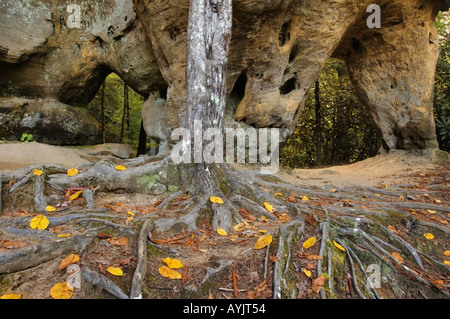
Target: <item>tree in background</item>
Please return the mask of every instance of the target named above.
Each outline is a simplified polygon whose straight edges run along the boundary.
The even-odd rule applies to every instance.
[[[380,146],[380,140],[375,126],[370,116],[355,94],[344,62],[336,59],[330,59],[321,74],[314,88],[312,88],[304,109],[294,133],[290,138],[282,152],[280,160],[281,164],[287,168],[312,167],[316,166],[356,162],[376,155]]]
[[[439,13],[436,24],[440,37],[440,56],[438,61],[436,73],[434,106],[435,112],[438,141],[441,149],[446,151],[450,151],[450,15],[448,11]]]
[[[99,143],[123,143],[131,145],[134,149],[138,148],[139,139],[141,128],[141,114],[142,106],[144,102],[144,98],[127,86],[117,74],[111,73],[105,80],[104,86],[100,90],[95,98],[89,104],[88,109],[94,118],[101,124],[102,122]]]

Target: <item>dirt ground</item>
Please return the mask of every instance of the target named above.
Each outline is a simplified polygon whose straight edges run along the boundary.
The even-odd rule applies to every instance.
[[[272,298],[273,272],[277,254],[275,242],[268,249],[254,250],[255,240],[266,233],[273,234],[287,221],[280,217],[276,220],[255,219],[244,211],[242,216],[249,222],[247,236],[237,229],[224,237],[216,233],[208,222],[208,216],[201,216],[198,221],[198,231],[190,232],[185,229],[175,229],[170,232],[153,234],[156,244],[148,247],[146,278],[142,290],[144,298],[266,298]],[[403,152],[394,152],[388,155],[381,155],[353,164],[312,169],[280,170],[276,175],[295,186],[327,191],[360,185],[381,189],[402,185],[413,188],[421,189],[438,179],[443,186],[447,195],[439,196],[439,202],[448,207],[448,185],[450,178],[450,163],[437,163],[425,156],[416,156]],[[125,292],[130,287],[137,260],[136,254],[140,223],[124,223],[132,228],[132,232],[127,233],[120,229],[104,230],[81,256],[80,266],[87,266],[112,281]],[[1,164],[0,173],[35,164],[57,164],[67,168],[74,167],[98,159],[77,149],[31,143],[14,145],[0,144]],[[62,256],[32,268],[7,275],[0,275],[0,295],[8,293],[21,293],[25,299],[50,298],[49,291],[54,284],[66,280],[68,273],[58,270]],[[95,198],[97,207],[108,207],[109,213],[125,220],[129,211],[134,212],[136,220],[152,215],[162,218],[180,213],[179,209],[186,198],[180,197],[172,203],[170,209],[160,211],[151,209],[165,197],[140,194],[99,193]],[[300,244],[299,252],[292,256],[293,270],[297,280],[298,298],[320,298],[311,289],[312,278],[307,278],[302,271],[307,268],[313,270],[318,261],[305,260]],[[162,258],[178,258],[185,265],[180,271],[183,280],[173,281],[159,275],[159,267],[164,265]],[[100,288],[75,289],[72,299],[99,298],[114,298],[111,294]],[[309,219],[299,243],[312,236],[321,239],[316,220]],[[8,250],[4,241],[21,244],[20,238],[0,238],[0,252]],[[50,228],[49,232],[60,233],[73,231],[74,225]],[[114,276],[106,271],[107,267],[120,267],[125,274],[120,277]],[[34,216],[24,211],[5,212],[3,217]],[[128,241],[127,245],[118,245],[113,241],[126,237]],[[307,252],[311,255],[320,253],[316,245]],[[322,198],[317,204],[323,203],[332,204],[334,200]],[[435,244],[447,248],[448,243],[440,242]],[[246,169],[240,165],[235,165],[235,169]],[[73,205],[83,205],[82,199]],[[436,201],[438,197],[432,197],[429,202]],[[57,211],[47,216],[57,216]],[[342,294],[352,295],[348,290]],[[369,208],[370,202],[364,202]]]
[[[280,169],[277,175],[296,185],[302,185],[320,187],[328,186],[343,187],[354,185],[362,185],[376,187],[386,185],[398,185],[400,181],[407,183],[414,181],[418,174],[423,174],[437,169],[441,164],[435,162],[428,157],[411,155],[402,151],[396,151],[381,155],[352,164],[309,169],[295,169],[291,171],[287,171]],[[54,146],[34,142],[30,143],[12,143],[0,144],[0,172],[10,172],[29,165],[40,164],[44,165],[55,164],[66,168],[77,167],[81,165],[97,161],[105,157],[118,159],[111,148],[99,145],[95,147],[68,147]],[[239,169],[247,169],[242,165],[233,165]],[[120,148],[117,143],[114,148]]]

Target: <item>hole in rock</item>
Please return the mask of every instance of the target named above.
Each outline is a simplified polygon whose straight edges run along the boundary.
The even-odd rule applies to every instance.
[[[247,76],[245,71],[243,71],[238,78],[235,83],[231,93],[230,92],[230,97],[234,98],[236,104],[239,104],[245,96],[247,80]]]
[[[294,62],[295,62],[295,60],[298,54],[298,51],[299,49],[297,44],[296,44],[292,47],[289,58],[289,62],[290,64]]]
[[[282,25],[279,35],[279,46],[281,47],[285,45],[290,39],[290,31],[289,33],[290,25],[290,20]]]
[[[352,38],[351,41],[353,50],[357,51],[358,50],[361,48],[361,43],[358,39],[354,38]]]
[[[295,77],[293,77],[286,81],[280,88],[280,94],[282,95],[286,95],[290,93],[298,88],[298,85]]]

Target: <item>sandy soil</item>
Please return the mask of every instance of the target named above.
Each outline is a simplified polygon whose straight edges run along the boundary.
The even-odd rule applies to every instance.
[[[277,175],[293,184],[321,187],[328,186],[343,187],[353,185],[362,185],[376,187],[414,183],[414,178],[448,168],[450,164],[436,163],[430,157],[411,154],[403,151],[396,151],[381,155],[352,164],[334,166],[312,169],[295,169],[291,171],[279,170]],[[77,167],[84,164],[97,161],[101,158],[107,157],[113,160],[121,160],[114,154],[125,153],[129,150],[118,144],[100,145],[92,147],[66,147],[47,145],[33,142],[31,143],[14,143],[0,144],[0,172],[14,171],[20,168],[36,164],[46,165],[55,164],[66,168]],[[234,165],[239,169],[246,169],[244,165]]]
[[[424,176],[433,174],[443,169],[448,169],[450,165],[443,163],[437,163],[428,157],[416,155],[402,151],[396,151],[391,153],[376,156],[357,163],[313,169],[295,169],[291,171],[281,171],[277,174],[295,184],[321,187],[330,186],[343,187],[353,185],[361,185],[375,187],[379,187],[403,184],[414,183],[416,179]]]
[[[114,161],[122,158],[126,158],[132,154],[132,150],[130,146],[122,144],[106,144],[93,146],[77,147],[66,147],[43,144],[35,142],[29,143],[6,143],[0,144],[0,172],[14,171],[20,168],[37,164],[44,165],[48,165],[52,164],[61,166],[65,168],[79,167],[80,165],[96,162],[102,158],[108,158]]]

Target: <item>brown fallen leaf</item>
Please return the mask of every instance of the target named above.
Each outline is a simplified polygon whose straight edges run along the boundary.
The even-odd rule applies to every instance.
[[[276,262],[280,260],[279,257],[275,256],[269,256],[269,260],[272,262]]]
[[[312,288],[318,295],[321,289],[324,285],[326,280],[326,277],[321,274],[320,276],[313,280],[312,284]]]
[[[15,249],[27,246],[27,244],[26,243],[17,241],[12,241],[7,240],[3,241],[3,247],[7,249]],[[1,244],[0,246],[1,248]]]
[[[314,270],[317,266],[317,264],[315,263],[309,263],[306,265],[306,269],[310,270]]]
[[[287,197],[286,201],[293,203],[297,203],[297,201],[295,197],[296,196],[291,196]]]
[[[125,237],[118,239],[117,240],[114,236],[113,238],[109,238],[108,241],[111,244],[115,246],[124,246],[128,244],[128,238]]]
[[[107,239],[111,238],[111,236],[105,233],[101,232],[99,232],[98,235],[99,238],[102,239]]]
[[[183,285],[186,281],[188,276],[188,271],[189,267],[187,266],[185,266],[184,269],[182,276],[182,283]]]
[[[130,264],[130,263],[133,259],[133,257],[130,257],[120,260],[120,265],[123,266]]]
[[[319,255],[306,255],[305,258],[312,261],[319,260],[320,260],[323,258]]]
[[[400,264],[404,263],[404,259],[403,258],[400,254],[396,252],[392,252],[391,254]]]

